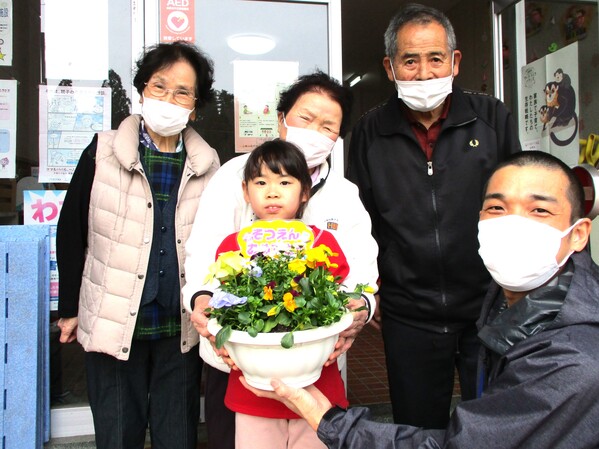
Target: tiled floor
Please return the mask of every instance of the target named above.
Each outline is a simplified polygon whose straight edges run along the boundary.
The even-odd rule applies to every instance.
[[[348,398],[351,405],[360,405],[389,403],[387,374],[381,333],[372,326],[367,324],[363,329],[351,348],[348,352],[347,377],[348,391]]]
[[[389,404],[388,383],[382,338],[381,332],[370,325],[366,325],[348,352],[347,378],[348,390],[348,398],[351,405],[362,405]],[[458,401],[460,396],[459,380],[456,373],[453,396],[454,403]]]

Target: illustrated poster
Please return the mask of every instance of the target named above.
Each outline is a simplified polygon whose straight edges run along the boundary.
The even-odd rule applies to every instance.
[[[111,88],[76,87],[66,86],[49,86],[41,85],[40,90],[40,98],[39,112],[40,116],[39,157],[39,182],[46,182],[69,183],[83,149],[89,145],[95,133],[111,129]]]
[[[578,64],[578,42],[572,44],[531,63],[522,68],[522,93],[523,97],[520,103],[520,135],[524,150],[539,150],[551,153],[562,160],[570,166],[578,165],[579,155],[579,112],[578,103],[579,87]]]
[[[0,178],[15,178],[16,174],[16,126],[17,104],[17,80],[0,80]]]
[[[299,70],[299,62],[277,61],[234,61],[234,93],[235,121],[235,149],[237,153],[248,152],[265,141],[271,140],[278,136],[278,124],[276,107],[278,102],[280,93],[297,79]]]

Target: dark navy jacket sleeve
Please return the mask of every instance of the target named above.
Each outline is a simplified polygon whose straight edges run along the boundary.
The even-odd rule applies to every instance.
[[[355,407],[345,411],[338,408],[331,409],[324,415],[317,432],[320,439],[331,449],[367,448],[372,449],[439,449],[445,432],[441,430],[425,430],[410,426],[376,422],[369,419],[370,414],[367,408]]]
[[[88,223],[88,216],[91,190],[95,172],[95,157],[97,145],[97,134],[88,147],[83,151],[71,180],[61,211],[57,228],[56,247],[56,254],[59,273],[59,292],[58,315],[63,318],[76,317],[78,312],[79,295],[87,245]]]

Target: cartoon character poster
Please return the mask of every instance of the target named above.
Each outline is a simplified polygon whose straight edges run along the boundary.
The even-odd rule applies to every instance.
[[[540,150],[548,152],[558,157],[571,166],[577,165],[579,156],[579,142],[578,138],[579,124],[578,116],[579,112],[577,99],[579,90],[578,63],[578,44],[576,42],[568,46],[531,63],[522,68],[522,100],[520,104],[520,135],[524,150]]]

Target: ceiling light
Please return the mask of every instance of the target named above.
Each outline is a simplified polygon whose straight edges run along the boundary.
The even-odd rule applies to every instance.
[[[239,53],[247,55],[259,55],[267,53],[274,49],[276,45],[274,39],[268,36],[255,34],[240,34],[231,36],[227,39],[227,43],[230,48]]]
[[[349,87],[352,87],[359,83],[362,79],[362,76],[360,75],[354,74],[348,78],[348,81]]]

